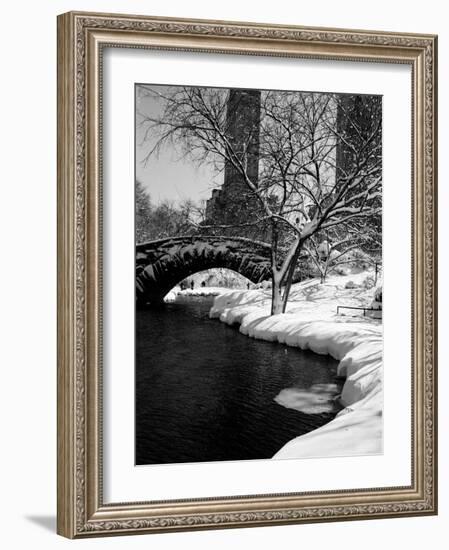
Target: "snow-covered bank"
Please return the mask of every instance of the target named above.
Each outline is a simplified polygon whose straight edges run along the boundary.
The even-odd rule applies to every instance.
[[[231,290],[223,287],[215,287],[200,287],[192,289],[186,289],[178,292],[178,296],[195,296],[199,297],[216,296],[226,293]]]
[[[334,277],[322,285],[315,280],[297,284],[292,289],[290,303],[286,314],[269,316],[270,300],[269,291],[258,290],[242,291],[229,291],[215,299],[209,315],[229,324],[239,323],[241,333],[254,338],[277,342],[310,350],[320,354],[328,354],[340,361],[337,374],[346,378],[341,395],[341,403],[345,408],[327,425],[290,441],[275,454],[275,458],[342,456],[382,453],[382,415],[383,402],[382,387],[382,326],[380,321],[359,316],[349,317],[335,314],[337,305],[369,307],[374,291],[363,286],[367,273],[357,275]],[[304,410],[304,399],[298,398],[297,409]],[[349,280],[357,284],[356,288],[347,284]],[[294,403],[294,395],[289,395],[290,403]]]
[[[199,288],[181,290],[179,287],[175,287],[165,296],[164,301],[167,302],[172,302],[181,297],[202,297],[217,296],[226,293],[231,290],[226,288],[220,287],[197,287]]]

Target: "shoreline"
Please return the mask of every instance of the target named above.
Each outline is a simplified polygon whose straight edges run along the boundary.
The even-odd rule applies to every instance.
[[[383,421],[382,417],[383,403],[382,365],[383,341],[381,324],[371,320],[360,321],[335,315],[335,300],[328,297],[336,287],[335,283],[318,286],[316,281],[307,281],[292,288],[292,300],[286,313],[274,316],[269,315],[269,296],[262,290],[224,290],[215,298],[209,316],[231,325],[239,325],[239,331],[248,337],[280,343],[321,354],[327,354],[339,361],[337,375],[345,379],[340,399],[343,408],[330,422],[319,428],[290,440],[272,458],[309,458],[382,454],[383,450]],[[310,298],[315,290],[317,295]]]

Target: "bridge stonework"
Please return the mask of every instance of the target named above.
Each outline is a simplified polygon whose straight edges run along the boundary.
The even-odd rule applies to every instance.
[[[271,248],[268,244],[241,237],[203,236],[187,236],[162,239],[136,245],[136,301],[142,304],[161,303],[168,292],[185,278],[197,272],[213,268],[227,268],[235,271],[244,276],[254,283],[269,279],[271,274],[270,263]]]

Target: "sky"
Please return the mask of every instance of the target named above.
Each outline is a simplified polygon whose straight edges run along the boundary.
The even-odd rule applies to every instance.
[[[139,123],[139,113],[151,115],[160,115],[162,108],[161,104],[147,97],[141,97],[138,84],[136,90],[136,178],[142,183],[149,193],[154,205],[167,199],[176,203],[189,199],[198,202],[210,198],[212,189],[221,186],[223,179],[223,174],[216,174],[209,165],[197,165],[187,158],[181,158],[181,151],[170,144],[166,145],[157,155],[152,155],[146,164],[142,161],[151,146],[151,139],[144,141],[145,130]],[[161,88],[165,86],[153,86]]]

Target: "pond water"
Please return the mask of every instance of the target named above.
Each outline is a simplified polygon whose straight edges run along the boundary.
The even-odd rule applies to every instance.
[[[136,465],[227,460],[270,459],[285,443],[330,421],[336,414],[338,407],[334,400],[341,390],[341,382],[336,377],[337,361],[327,356],[323,356],[278,344],[252,339],[239,333],[238,328],[228,326],[208,316],[213,298],[190,298],[178,303],[169,303],[159,308],[137,309],[136,314]],[[306,412],[295,409],[295,398],[318,395],[324,407],[305,407]]]

